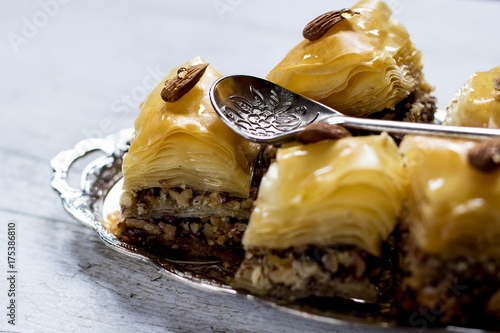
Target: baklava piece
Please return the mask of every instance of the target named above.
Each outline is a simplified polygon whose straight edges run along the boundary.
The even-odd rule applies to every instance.
[[[405,138],[400,146],[410,181],[407,211],[402,225],[401,254],[401,267],[403,274],[400,293],[396,303],[410,324],[457,324],[481,327],[488,325],[498,325],[500,317],[500,144],[498,139],[486,141],[453,141],[445,139],[415,136]]]
[[[257,191],[259,180],[254,177],[260,147],[246,141],[229,129],[220,119],[212,107],[208,94],[211,84],[221,75],[197,57],[166,76],[166,84],[162,83],[156,87],[142,104],[140,113],[135,122],[135,133],[123,162],[124,185],[120,202],[122,218],[113,231],[118,237],[158,255],[219,258],[230,264],[240,263],[243,253],[241,241]]]
[[[261,183],[259,194],[244,237],[245,258],[236,275],[233,285],[236,289],[282,301],[291,301],[311,296],[356,298],[372,302],[378,301],[381,293],[390,288],[392,276],[391,259],[393,247],[392,236],[403,201],[405,180],[402,162],[395,143],[387,134],[377,136],[355,137],[346,137],[335,140],[325,140],[308,144],[295,144],[278,149],[275,162],[270,166]]]
[[[304,30],[304,40],[290,51],[282,61],[266,77],[277,84],[329,106],[349,116],[379,118],[428,123],[433,122],[436,108],[431,86],[424,80],[422,56],[411,41],[408,32],[402,25],[391,18],[391,9],[381,0],[362,0],[351,8],[327,13],[320,16],[308,24]]]
[[[460,126],[494,128],[500,128],[500,65],[488,71],[474,73],[458,92],[457,92],[447,108],[445,118],[442,124],[449,125]]]

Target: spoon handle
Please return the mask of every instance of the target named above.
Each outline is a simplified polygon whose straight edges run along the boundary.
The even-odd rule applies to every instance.
[[[321,120],[330,124],[338,124],[348,128],[359,129],[380,132],[386,131],[392,133],[442,136],[458,138],[481,139],[495,137],[500,137],[500,129],[483,128],[437,125],[433,124],[404,122],[361,118],[332,116]]]

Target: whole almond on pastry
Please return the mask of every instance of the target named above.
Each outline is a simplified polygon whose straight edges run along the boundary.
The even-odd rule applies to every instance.
[[[317,142],[324,140],[332,140],[352,136],[350,132],[343,127],[339,125],[333,125],[325,123],[319,122],[307,125],[301,133],[297,136],[296,141],[303,144],[309,144]]]
[[[188,92],[196,85],[203,75],[208,66],[209,65],[205,63],[191,66],[187,68],[183,68],[179,69],[176,77],[170,79],[165,82],[165,86],[161,92],[161,96],[164,101],[169,102],[174,102],[178,100]]]
[[[354,12],[349,9],[341,9],[343,10],[331,11],[323,14],[319,16],[307,24],[303,31],[303,37],[311,41],[316,40],[320,38],[331,28],[338,23],[347,18],[360,13]]]
[[[476,144],[473,148],[470,149],[467,156],[469,164],[478,170],[485,172],[493,171],[500,168],[500,139],[490,139]]]

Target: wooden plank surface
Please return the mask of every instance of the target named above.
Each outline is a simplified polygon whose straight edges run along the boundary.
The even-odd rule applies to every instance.
[[[94,233],[74,221],[65,213],[56,194],[50,187],[51,173],[49,160],[57,153],[88,137],[101,137],[131,126],[137,114],[137,107],[147,91],[172,68],[199,54],[224,74],[242,73],[263,76],[300,40],[303,25],[324,11],[351,6],[354,1],[239,1],[219,0],[200,2],[133,0],[117,2],[90,0],[41,0],[37,1],[0,1],[0,130],[3,139],[0,143],[0,308],[6,309],[8,296],[6,247],[8,222],[15,222],[17,230],[17,309],[16,326],[9,325],[3,311],[0,316],[0,331],[33,332],[109,332],[374,332],[373,328],[339,327],[296,317],[238,297],[222,296],[192,289],[160,274],[150,265],[118,254],[101,243]],[[500,2],[491,0],[402,0],[389,2],[397,17],[408,29],[416,46],[424,52],[426,78],[435,86],[440,108],[445,107],[455,92],[473,71],[485,70],[500,64],[500,45],[498,41]]]

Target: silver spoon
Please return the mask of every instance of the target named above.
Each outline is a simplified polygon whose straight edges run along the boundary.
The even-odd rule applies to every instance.
[[[331,124],[337,124],[349,128],[380,132],[384,131],[392,133],[405,134],[414,134],[476,139],[494,137],[500,137],[500,129],[478,128],[440,125],[350,117],[322,104],[288,90],[267,80],[251,76],[241,75],[233,75],[220,78],[210,87],[210,98],[214,108],[225,123],[234,131],[249,141],[270,144],[279,144],[293,140],[308,124],[321,121]]]

